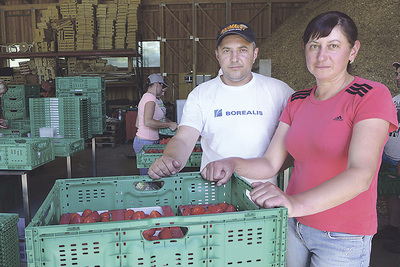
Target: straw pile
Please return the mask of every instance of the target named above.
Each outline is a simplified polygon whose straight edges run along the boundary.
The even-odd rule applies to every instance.
[[[400,61],[400,32],[399,28],[400,22],[400,0],[357,0],[353,1],[343,0],[315,0],[310,2],[283,23],[267,40],[260,45],[259,58],[272,60],[272,76],[284,81],[295,90],[309,88],[315,84],[314,78],[307,70],[302,49],[302,35],[305,28],[310,20],[317,15],[324,12],[337,10],[348,14],[355,22],[359,30],[359,39],[361,43],[361,48],[355,61],[352,65],[352,74],[368,79],[380,82],[386,85],[390,90],[393,96],[400,93],[400,88],[396,87],[393,62]]]

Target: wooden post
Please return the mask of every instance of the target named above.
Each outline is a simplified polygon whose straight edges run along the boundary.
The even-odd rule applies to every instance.
[[[196,7],[197,3],[195,3],[195,0],[193,0],[192,11],[193,13],[192,20],[193,30],[192,28],[193,36],[193,71],[192,76],[193,74],[192,81],[192,88],[193,90],[196,86],[196,77],[197,71],[196,67],[197,63],[197,44],[198,40],[197,33],[197,12]]]
[[[31,26],[32,28],[31,35],[32,33],[31,40],[33,40],[33,36],[36,28],[36,12],[35,8],[31,8]]]
[[[6,35],[6,26],[5,13],[4,9],[1,9],[0,12],[0,18],[1,24],[0,28],[1,34],[1,43],[5,44],[6,42],[7,44]]]

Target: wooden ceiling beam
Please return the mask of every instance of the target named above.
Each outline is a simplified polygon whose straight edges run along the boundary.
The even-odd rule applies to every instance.
[[[169,5],[173,4],[182,5],[187,4],[191,4],[194,2],[191,0],[141,0],[141,5],[154,5],[165,4]],[[228,0],[231,4],[237,4],[244,3],[248,4],[257,3],[266,3],[266,0]],[[227,0],[199,0],[195,0],[196,3],[203,4],[226,4]],[[306,3],[311,1],[309,0],[270,0],[267,2],[276,3],[291,3],[295,2]]]
[[[58,6],[61,4],[55,3],[50,3],[46,4],[33,4],[15,5],[7,5],[1,6],[1,10],[2,9],[5,11],[18,11],[35,9],[40,10],[46,9],[53,6]],[[2,0],[0,0],[0,1],[4,1]]]

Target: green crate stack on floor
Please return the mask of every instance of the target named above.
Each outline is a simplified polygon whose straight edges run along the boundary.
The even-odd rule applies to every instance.
[[[55,97],[50,98],[30,99],[30,110],[31,132],[31,137],[41,137],[40,129],[47,128],[51,129],[55,128],[54,144],[56,157],[66,157],[71,155],[84,149],[84,140],[92,137],[92,131],[90,123],[91,119],[90,108],[90,99],[78,97]]]
[[[83,97],[89,98],[91,102],[91,120],[92,134],[103,134],[106,128],[106,94],[105,77],[82,77],[56,77],[56,97],[70,97],[74,96]]]
[[[19,243],[18,234],[18,229],[17,224],[19,219],[18,214],[8,213],[0,213],[0,266],[9,267],[20,267]]]
[[[23,120],[29,119],[29,98],[40,98],[40,85],[8,85],[8,90],[1,99],[2,103],[3,115],[4,119],[9,121],[18,120],[22,119]]]

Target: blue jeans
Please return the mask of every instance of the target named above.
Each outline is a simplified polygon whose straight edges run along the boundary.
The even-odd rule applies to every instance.
[[[397,167],[398,161],[396,161],[388,157],[386,153],[383,150],[382,159],[382,163],[384,163],[389,167],[389,171],[396,172],[397,172]]]
[[[329,232],[318,230],[300,223],[294,218],[288,218],[287,250],[287,267],[368,267],[370,260],[372,236],[356,235],[338,232]]]
[[[136,155],[137,155],[144,145],[148,145],[159,144],[159,140],[148,140],[135,137],[133,143],[133,148]],[[148,173],[148,168],[139,168],[139,171],[140,175],[147,175]],[[137,161],[137,156],[136,159]]]

